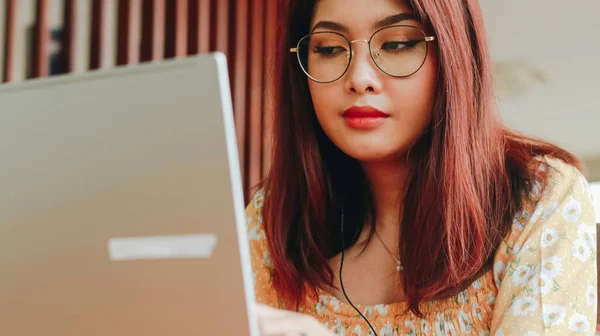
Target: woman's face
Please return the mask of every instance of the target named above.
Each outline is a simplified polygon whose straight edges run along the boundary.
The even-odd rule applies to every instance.
[[[409,28],[408,30],[389,30],[371,42],[371,47],[379,53],[375,57],[380,61],[380,65],[390,72],[401,73],[422,65],[418,71],[410,76],[401,78],[393,77],[380,70],[371,57],[367,43],[358,41],[351,43],[354,53],[346,73],[336,81],[329,83],[319,83],[308,79],[313,104],[320,124],[331,141],[348,155],[362,162],[369,162],[400,159],[421,136],[429,124],[437,77],[437,56],[433,42],[411,43],[419,35]],[[382,26],[407,25],[425,29],[417,20],[396,16],[411,13],[410,7],[402,0],[319,0],[316,5],[310,28],[312,32],[336,32],[342,34],[350,41],[367,40]],[[311,58],[309,69],[318,69],[315,62],[319,56],[324,60],[335,50],[331,48],[333,42],[313,38],[308,53]],[[420,61],[403,56],[420,52],[423,56]],[[322,66],[325,76],[328,71],[339,71],[332,65]],[[427,43],[427,58],[423,50]],[[319,35],[324,37],[333,35]]]

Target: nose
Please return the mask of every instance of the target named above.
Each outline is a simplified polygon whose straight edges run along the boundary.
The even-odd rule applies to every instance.
[[[353,54],[350,65],[345,77],[345,85],[348,92],[361,94],[370,93],[377,93],[381,92],[382,85],[381,81],[380,74],[370,55],[368,41],[364,40],[356,40],[351,41]]]

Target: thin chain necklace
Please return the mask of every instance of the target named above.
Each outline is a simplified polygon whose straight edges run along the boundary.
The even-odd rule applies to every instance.
[[[397,265],[396,268],[398,272],[402,271],[403,270],[403,266],[401,265],[401,261],[397,258],[394,255],[386,245],[376,230],[375,229],[375,234],[377,238],[392,258],[396,261]]]

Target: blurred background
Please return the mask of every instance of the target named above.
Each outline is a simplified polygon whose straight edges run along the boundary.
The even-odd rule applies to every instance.
[[[268,98],[272,90],[267,79],[272,71],[270,58],[275,50],[274,33],[283,18],[282,11],[285,1],[275,0],[0,0],[0,77],[3,82],[16,82],[33,78],[103,69],[221,50],[228,58],[236,124],[245,191],[263,177],[268,164],[270,107]],[[495,66],[496,92],[502,117],[510,127],[557,143],[581,157],[588,168],[588,180],[600,182],[600,84],[600,24],[596,16],[600,11],[600,1],[592,0],[571,2],[531,0],[481,0]]]

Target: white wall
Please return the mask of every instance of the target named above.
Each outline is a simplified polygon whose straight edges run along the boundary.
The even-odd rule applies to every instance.
[[[493,59],[504,68],[496,74],[498,80],[497,91],[501,114],[508,125],[524,132],[553,141],[584,158],[600,158],[600,21],[597,16],[600,11],[600,1],[594,0],[555,1],[529,0],[481,0],[483,7]],[[540,82],[536,76],[547,77]]]

